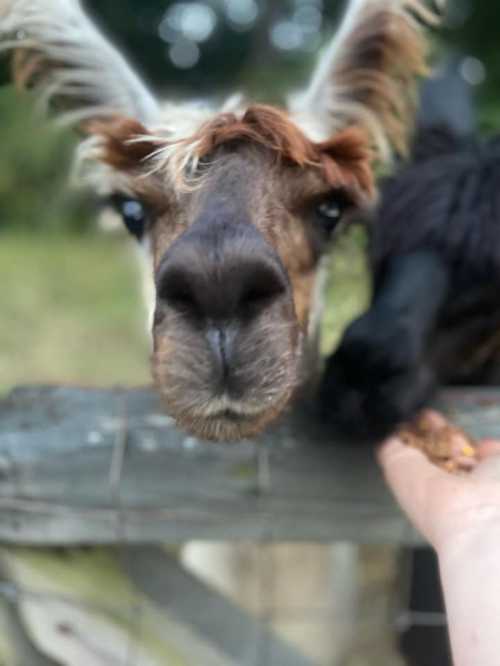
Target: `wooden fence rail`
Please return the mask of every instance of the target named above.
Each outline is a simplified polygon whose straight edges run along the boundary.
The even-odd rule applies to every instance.
[[[215,540],[348,541],[360,543],[416,543],[419,539],[396,507],[384,485],[370,449],[335,444],[302,413],[292,415],[257,443],[219,444],[201,442],[177,430],[161,408],[156,394],[151,389],[110,390],[58,387],[29,387],[16,389],[0,403],[0,540],[6,543],[44,545],[183,542],[189,540]],[[444,392],[440,401],[457,422],[475,436],[500,436],[500,389],[455,389]]]

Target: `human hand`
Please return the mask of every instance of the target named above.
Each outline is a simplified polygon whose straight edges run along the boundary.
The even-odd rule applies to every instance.
[[[500,524],[500,441],[484,440],[478,444],[478,462],[474,470],[467,474],[453,475],[435,466],[419,451],[404,444],[398,436],[392,436],[383,443],[378,452],[378,458],[389,486],[403,509],[415,526],[439,552],[453,547],[460,542],[472,543],[480,539],[489,531],[497,532]],[[449,424],[444,417],[436,412],[429,412],[428,418],[438,433],[441,428],[448,428]],[[460,442],[461,435],[458,431],[455,435],[457,448],[468,443],[465,438]]]
[[[418,450],[404,444],[400,437],[394,436],[384,442],[377,453],[388,484],[411,521],[436,549],[439,558],[441,581],[445,597],[453,656],[455,666],[497,666],[500,647],[498,620],[500,616],[500,580],[497,573],[500,556],[500,441],[483,441],[479,443],[477,465],[470,473],[452,474],[434,465]],[[433,412],[427,415],[438,433],[441,428],[449,428],[449,423],[440,415]],[[452,442],[458,451],[468,441],[458,432],[453,436],[464,440]]]

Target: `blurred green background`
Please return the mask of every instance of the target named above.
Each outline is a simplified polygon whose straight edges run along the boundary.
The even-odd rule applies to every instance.
[[[96,203],[88,193],[72,192],[66,187],[75,139],[71,134],[50,129],[50,125],[35,114],[29,94],[17,95],[8,83],[8,61],[0,61],[0,133],[0,391],[8,390],[12,385],[37,382],[66,382],[90,384],[128,384],[149,382],[148,347],[133,248],[125,234],[105,232],[97,226]],[[165,97],[198,96],[220,96],[235,89],[245,91],[255,99],[273,101],[304,83],[320,47],[330,37],[344,3],[331,0],[204,0],[181,2],[174,0],[121,0],[118,12],[116,0],[90,0],[85,4],[119,44],[154,88]],[[496,130],[500,113],[500,54],[496,19],[500,11],[497,0],[455,0],[438,50],[455,50],[467,56],[464,71],[478,91],[481,126],[488,131]],[[356,231],[342,240],[332,260],[334,267],[326,327],[325,347],[329,345],[343,324],[365,302],[367,290],[363,262],[364,236]]]

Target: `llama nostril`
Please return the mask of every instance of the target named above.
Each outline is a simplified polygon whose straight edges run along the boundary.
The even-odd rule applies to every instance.
[[[259,311],[269,306],[277,299],[286,292],[287,286],[285,281],[278,267],[263,265],[257,267],[256,271],[249,271],[242,281],[241,286],[241,292],[238,299],[238,306],[240,314],[254,315]]]
[[[160,301],[175,309],[183,312],[196,313],[199,308],[198,300],[196,295],[195,286],[190,283],[184,271],[170,270],[164,273],[157,287],[157,296]]]
[[[274,293],[260,288],[249,288],[241,297],[240,302],[240,306],[243,310],[248,309],[252,309],[264,306],[273,299]]]
[[[196,301],[193,296],[189,291],[185,290],[178,290],[173,293],[169,294],[167,299],[166,299],[171,306],[177,309],[188,310],[195,310],[197,306]]]
[[[206,223],[197,222],[169,248],[160,265],[157,280],[157,298],[165,307],[176,310],[198,326],[213,326],[217,328],[235,322],[250,324],[290,291],[288,277],[279,257],[251,225],[239,226],[216,228],[218,233],[208,234]]]

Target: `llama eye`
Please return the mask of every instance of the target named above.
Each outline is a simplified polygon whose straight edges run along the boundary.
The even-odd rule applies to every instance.
[[[121,216],[128,231],[138,240],[142,239],[148,223],[148,214],[146,208],[142,202],[136,199],[122,195],[113,195],[111,198],[111,205]]]
[[[330,198],[323,201],[316,206],[316,212],[320,225],[325,232],[330,233],[333,231],[341,220],[344,207],[342,203],[338,199]]]

